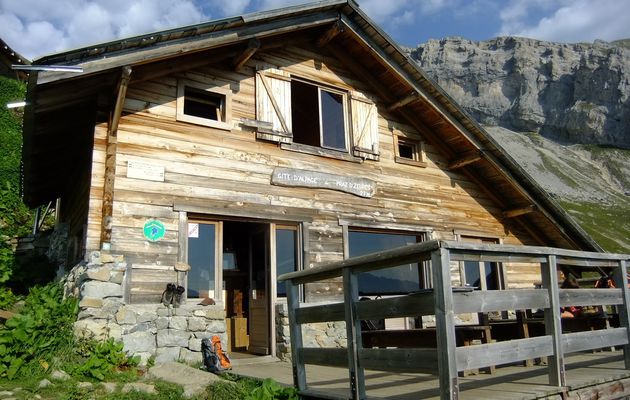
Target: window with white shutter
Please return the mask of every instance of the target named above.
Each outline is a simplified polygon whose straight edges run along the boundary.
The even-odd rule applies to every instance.
[[[257,138],[282,143],[291,143],[292,139],[291,94],[291,83],[289,74],[278,69],[268,68],[269,69],[259,70],[256,74],[256,120],[260,123],[257,127]]]

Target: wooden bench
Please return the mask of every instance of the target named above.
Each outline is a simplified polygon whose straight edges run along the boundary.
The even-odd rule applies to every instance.
[[[362,340],[364,348],[370,348],[374,347],[385,348],[389,347],[402,348],[437,348],[436,328],[419,328],[415,329],[371,330],[362,332]],[[492,340],[491,329],[490,325],[459,325],[455,327],[456,346],[471,346],[476,339],[482,343],[488,343]],[[494,373],[494,366],[483,369],[490,373]],[[473,371],[464,371],[463,375],[466,375]]]

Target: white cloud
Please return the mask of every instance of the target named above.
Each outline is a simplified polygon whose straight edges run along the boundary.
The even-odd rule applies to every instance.
[[[18,52],[31,59],[50,53],[130,36],[197,23],[209,19],[192,0],[60,0],[56,1],[26,0],[0,0],[0,36]],[[233,3],[245,4],[243,0],[234,0]]]
[[[626,16],[630,14],[630,0],[587,0],[546,2],[539,0],[534,1],[520,0],[511,2],[509,6],[501,12],[502,25],[500,34],[529,37],[544,40],[572,43],[596,39],[609,40],[630,37],[630,28]],[[553,10],[545,16],[532,21],[530,14],[538,12],[546,6],[553,5]]]

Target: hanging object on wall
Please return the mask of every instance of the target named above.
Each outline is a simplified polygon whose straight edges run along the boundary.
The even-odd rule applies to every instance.
[[[150,219],[145,222],[143,229],[143,233],[146,239],[150,241],[154,242],[158,241],[164,237],[166,231],[163,223],[158,220]]]

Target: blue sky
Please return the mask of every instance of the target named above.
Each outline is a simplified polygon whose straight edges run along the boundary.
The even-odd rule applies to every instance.
[[[630,0],[389,0],[357,0],[362,9],[396,41],[403,46],[413,47],[430,39],[458,36],[473,40],[485,40],[501,35],[513,35],[566,43],[591,42],[596,39],[610,41],[630,37]],[[0,36],[15,50],[30,59],[65,50],[130,36],[197,23],[213,19],[278,8],[306,2],[298,0],[50,0],[0,0]]]

